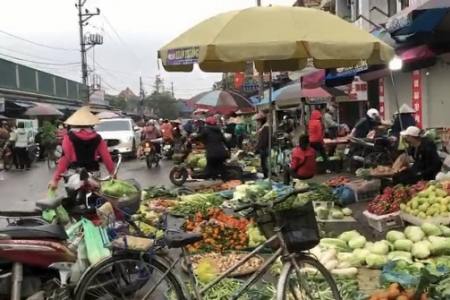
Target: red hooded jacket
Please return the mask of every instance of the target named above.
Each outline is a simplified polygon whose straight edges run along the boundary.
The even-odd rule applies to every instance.
[[[70,165],[70,161],[77,161],[77,159],[74,147],[68,135],[65,135],[62,144],[62,148],[64,155],[59,160],[56,171],[54,177],[55,180],[60,180],[62,174],[66,172]],[[114,163],[109,152],[106,142],[102,139],[97,148],[96,152],[96,156],[99,156],[102,160],[103,163],[110,174],[114,172],[115,168]],[[94,131],[88,131],[83,129],[74,133],[77,137],[83,140],[89,140],[95,138],[98,134]]]
[[[323,143],[324,141],[323,136],[322,115],[320,111],[318,110],[314,110],[311,114],[311,118],[309,122],[308,127],[309,139],[311,143]]]
[[[303,149],[298,146],[293,149],[291,161],[291,170],[295,172],[299,178],[309,178],[313,177],[316,173],[316,157],[315,150],[309,146],[305,149]]]

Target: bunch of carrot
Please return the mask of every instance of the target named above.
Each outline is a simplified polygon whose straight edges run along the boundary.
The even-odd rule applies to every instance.
[[[415,298],[415,292],[412,290],[407,290],[403,289],[400,285],[396,283],[392,283],[388,288],[387,290],[374,293],[370,298],[369,300],[427,300],[428,298],[426,293],[422,293],[419,298]]]

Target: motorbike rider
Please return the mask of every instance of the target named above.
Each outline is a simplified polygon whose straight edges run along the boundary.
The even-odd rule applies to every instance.
[[[65,173],[68,169],[84,168],[89,172],[98,172],[100,168],[98,157],[102,160],[109,173],[113,173],[115,168],[114,164],[106,143],[99,134],[92,128],[99,123],[99,119],[91,113],[88,106],[83,106],[65,121],[66,125],[70,126],[70,130],[64,138],[62,142],[62,148],[63,154],[59,160],[56,171],[53,178],[49,183],[48,187],[51,189],[57,189],[59,180],[61,179],[61,174]]]
[[[362,118],[358,121],[350,134],[351,137],[362,139],[367,137],[368,134],[378,126],[381,124],[380,114],[378,110],[373,108],[372,108],[367,111],[366,116]]]
[[[174,137],[173,136],[173,128],[171,124],[168,119],[165,119],[163,122],[162,126],[161,124],[161,131],[164,142],[168,143],[173,146]]]
[[[206,125],[203,131],[194,138],[201,140],[205,146],[206,152],[206,161],[207,159],[206,171],[210,177],[217,177],[217,175],[221,175],[221,179],[225,181],[226,179],[227,172],[225,164],[226,160],[230,157],[230,148],[221,129],[218,125],[218,120],[214,117],[208,117],[206,120]]]
[[[264,174],[264,178],[268,178],[269,172],[268,165],[268,160],[270,156],[269,150],[270,132],[270,128],[265,115],[260,111],[254,118],[258,123],[259,130],[258,131],[258,139],[257,144],[255,148],[255,152],[260,155],[261,163],[261,168]]]
[[[156,121],[151,119],[152,120],[149,120],[143,134],[144,136],[143,141],[146,142],[151,142],[151,140],[155,140],[156,139],[161,138],[161,133],[157,126],[157,125]],[[156,154],[160,156],[161,150],[161,144],[159,143],[152,143],[155,149]]]

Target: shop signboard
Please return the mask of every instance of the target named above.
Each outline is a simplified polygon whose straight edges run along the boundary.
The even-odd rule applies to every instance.
[[[421,128],[423,123],[422,116],[422,83],[421,74],[419,70],[417,70],[412,73],[412,104],[413,108],[416,112],[415,117],[416,122],[418,127]]]
[[[379,90],[378,88],[379,94],[379,108],[380,116],[383,120],[386,118],[385,103],[385,99],[384,82],[384,78],[380,78],[379,81]]]
[[[349,94],[351,100],[362,101],[367,101],[368,99],[367,86],[367,82],[362,81],[359,77],[356,76],[353,81],[351,90]]]
[[[198,62],[199,56],[199,47],[188,47],[190,48],[172,49],[168,50],[168,53],[166,63],[168,65],[188,65],[193,64]]]
[[[354,66],[345,68],[338,68],[335,70],[329,70],[326,75],[326,80],[327,80],[346,77],[351,77],[355,76],[360,72],[366,71],[368,69],[368,65],[366,61],[362,59],[359,63]]]

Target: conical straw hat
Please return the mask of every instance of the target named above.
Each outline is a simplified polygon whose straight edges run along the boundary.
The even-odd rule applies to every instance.
[[[95,115],[91,113],[89,107],[87,106],[83,106],[73,114],[64,122],[66,125],[73,126],[93,126],[98,124],[99,120]]]
[[[403,104],[399,109],[400,110],[396,113],[405,114],[411,114],[416,113],[416,111],[408,105],[407,104]]]

